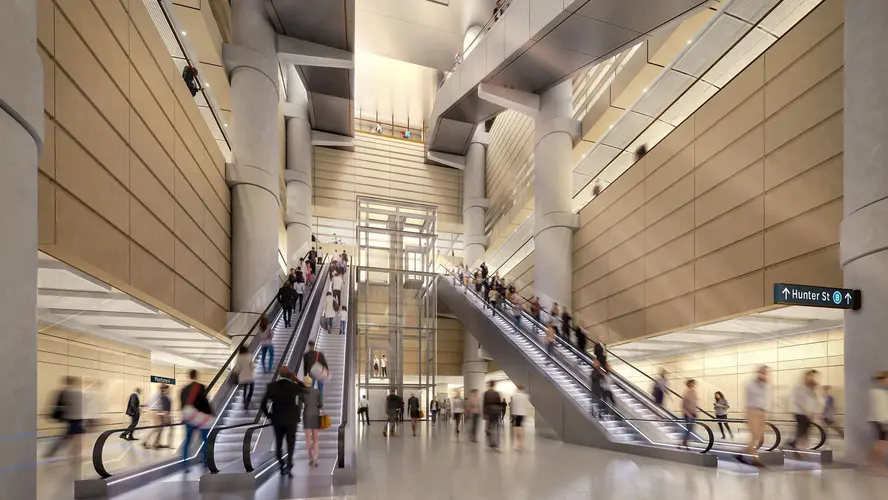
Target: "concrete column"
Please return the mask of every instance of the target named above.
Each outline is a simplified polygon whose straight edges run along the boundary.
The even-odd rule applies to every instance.
[[[576,225],[576,217],[572,211],[571,203],[573,134],[576,122],[572,118],[572,86],[569,80],[544,92],[540,97],[540,110],[535,122],[534,217],[534,287],[537,295],[543,298],[543,305],[550,308],[552,301],[570,306],[572,294],[572,232]]]
[[[884,326],[888,321],[888,311],[884,306],[888,301],[888,203],[888,168],[884,164],[888,149],[888,116],[884,111],[888,106],[888,54],[883,50],[884,28],[888,22],[888,4],[882,0],[854,0],[845,2],[844,187],[844,219],[841,225],[841,263],[844,269],[844,286],[862,290],[863,304],[861,311],[846,311],[844,348],[845,358],[845,384],[846,454],[851,459],[861,459],[873,439],[871,427],[867,424],[869,408],[868,391],[871,386],[870,378],[876,371],[888,369],[885,354],[888,349],[888,339]]]
[[[36,2],[14,2],[5,5],[0,21],[0,93],[0,171],[3,180],[0,184],[0,233],[4,241],[0,245],[0,275],[9,286],[0,287],[0,319],[3,325],[4,346],[0,355],[0,400],[5,401],[0,407],[0,420],[4,423],[0,442],[0,499],[17,499],[36,498],[36,472],[33,465],[36,455],[37,362],[36,321],[38,214],[37,203],[37,171],[38,157],[43,147],[43,78],[41,61],[38,55],[36,29],[37,23]]]
[[[311,142],[311,128],[308,109],[308,96],[294,66],[289,64],[288,75],[287,102],[287,120],[286,169],[285,176],[287,189],[286,220],[288,243],[288,259],[292,268],[310,248],[312,229],[311,225],[312,207],[312,174],[313,150]]]
[[[463,189],[464,205],[463,212],[464,240],[463,263],[472,268],[476,267],[484,258],[486,247],[485,222],[485,214],[488,204],[486,197],[486,147],[481,141],[471,143],[466,156],[465,169],[463,175],[464,185]],[[473,388],[483,392],[484,377],[487,370],[487,362],[478,357],[478,343],[469,331],[465,329],[463,338],[464,348],[463,373],[465,394],[469,394]]]
[[[228,175],[232,190],[232,310],[240,312],[261,312],[274,295],[278,285],[277,278],[280,268],[278,264],[279,190],[279,146],[278,123],[279,103],[277,73],[268,69],[276,67],[275,32],[267,17],[263,0],[232,0],[232,44],[240,57],[230,65],[232,115],[232,146],[234,162]]]

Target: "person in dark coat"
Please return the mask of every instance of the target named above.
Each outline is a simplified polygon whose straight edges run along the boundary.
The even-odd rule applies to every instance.
[[[309,341],[309,351],[306,352],[303,357],[303,377],[307,376],[311,376],[311,371],[316,362],[319,364],[329,373],[329,367],[323,353],[315,349],[315,341]],[[312,388],[317,387],[322,397],[325,383],[321,381],[312,376]]]
[[[595,345],[593,351],[596,358],[598,362],[601,366],[605,366],[607,363],[607,351],[603,336],[601,336],[598,341]]]
[[[197,412],[208,415],[213,415],[213,411],[208,399],[206,386],[197,382],[198,374],[197,370],[191,370],[189,374],[191,383],[184,387],[180,394],[180,398],[181,408],[184,410],[186,406],[191,406]],[[187,467],[192,436],[194,431],[199,430],[204,446],[200,448],[203,456],[203,464],[206,465],[206,443],[210,429],[196,426],[186,422],[185,427],[185,440],[183,448],[183,462]]]
[[[283,310],[283,318],[285,323],[285,327],[290,327],[290,324],[293,310],[295,307],[297,296],[295,289],[293,287],[293,283],[295,283],[295,272],[294,275],[294,282],[287,281],[279,290],[277,298]]]
[[[576,340],[576,347],[582,354],[586,354],[587,344],[587,338],[585,328],[581,321],[575,330]]]
[[[593,361],[590,376],[590,380],[591,392],[599,402],[599,411],[596,416],[593,408],[593,415],[600,418],[605,412],[605,406],[602,401],[604,391],[602,386],[603,374],[601,367],[598,361]]]
[[[292,372],[284,365],[279,372],[279,379],[269,384],[265,395],[260,406],[261,411],[272,423],[274,429],[276,446],[276,453],[281,475],[291,475],[292,461],[295,450],[295,440],[301,412],[300,396],[308,392],[305,386],[300,381],[296,380]],[[282,457],[282,445],[286,437],[288,454],[286,464]]]
[[[135,388],[134,392],[130,395],[125,412],[131,419],[130,425],[128,427],[120,436],[121,439],[132,441],[137,440],[132,433],[138,424],[140,419],[140,400],[141,388]]]

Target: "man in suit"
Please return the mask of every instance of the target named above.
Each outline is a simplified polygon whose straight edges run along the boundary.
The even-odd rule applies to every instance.
[[[278,292],[277,299],[281,305],[283,310],[283,318],[285,323],[285,327],[290,327],[292,314],[296,301],[296,292],[293,286],[294,281],[286,281],[281,287]]]
[[[135,388],[134,392],[130,395],[125,412],[127,416],[131,417],[131,422],[127,429],[120,435],[120,438],[125,440],[132,441],[136,440],[133,435],[134,430],[138,424],[140,419],[140,398],[141,388]]]
[[[295,446],[295,438],[301,414],[299,395],[308,392],[303,384],[297,380],[288,367],[284,366],[280,369],[278,380],[269,384],[264,398],[260,407],[261,411],[271,420],[274,429],[276,444],[276,453],[281,475],[291,475],[292,463]],[[282,457],[282,446],[284,437],[286,438],[288,456],[285,464]],[[270,401],[271,409],[267,406]]]

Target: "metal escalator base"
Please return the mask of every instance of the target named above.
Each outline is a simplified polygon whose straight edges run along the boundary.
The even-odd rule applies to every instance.
[[[438,296],[456,316],[464,326],[497,362],[513,383],[525,385],[535,408],[561,440],[567,443],[599,448],[653,458],[659,458],[689,464],[712,467],[717,466],[718,460],[714,455],[686,452],[654,445],[621,442],[612,440],[599,422],[568,395],[538,366],[491,320],[490,316],[476,307],[465,298],[461,289],[457,289],[449,278],[438,277]]]

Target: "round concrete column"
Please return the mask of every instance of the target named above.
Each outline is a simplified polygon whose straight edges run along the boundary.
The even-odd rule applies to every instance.
[[[888,4],[882,0],[854,0],[845,2],[845,14],[844,203],[845,217],[841,226],[841,261],[844,271],[844,286],[862,290],[863,306],[860,311],[847,311],[845,315],[844,366],[846,453],[850,459],[860,459],[872,441],[872,430],[867,424],[869,408],[868,391],[871,386],[870,378],[876,371],[888,369],[885,354],[888,350],[888,337],[883,328],[888,321],[888,311],[884,306],[888,301],[888,203],[888,167],[884,164],[888,151],[888,91],[888,52],[883,50],[884,26],[888,25]]]
[[[309,120],[307,95],[293,65],[289,65],[287,99],[289,113],[287,117],[286,169],[285,176],[287,183],[287,209],[286,222],[288,242],[288,259],[292,268],[298,261],[310,248],[312,230],[311,226],[312,206],[312,172],[313,150],[311,142],[311,126]]]
[[[463,188],[464,204],[463,215],[464,239],[463,263],[473,269],[483,260],[486,248],[485,217],[487,202],[485,197],[486,189],[486,149],[483,143],[473,142],[469,147],[466,157]],[[472,389],[477,389],[483,394],[484,377],[487,370],[487,362],[478,357],[478,343],[469,331],[465,329],[463,340],[464,345],[463,370],[465,395],[470,394]]]
[[[0,319],[3,325],[4,345],[0,359],[0,398],[6,402],[0,409],[0,419],[4,424],[3,438],[0,442],[0,484],[4,485],[0,497],[14,499],[36,498],[36,474],[33,464],[36,454],[37,363],[36,324],[38,214],[37,171],[38,157],[43,147],[43,78],[41,61],[37,52],[36,27],[37,23],[36,2],[18,1],[4,6],[0,22],[0,147],[0,170],[3,180],[0,184],[0,234],[4,235],[0,248],[0,275],[8,285],[0,288]]]
[[[572,82],[567,81],[541,94],[539,115],[535,123],[534,216],[534,288],[537,295],[543,298],[543,305],[548,308],[553,301],[570,306],[572,295],[572,229],[567,222],[573,218],[571,203],[571,193],[572,178],[571,165],[573,145],[570,124],[572,120]]]
[[[279,183],[278,82],[266,73],[256,68],[265,67],[259,62],[276,61],[275,33],[267,17],[263,0],[233,0],[232,5],[232,44],[250,50],[251,62],[238,64],[231,73],[232,140],[234,165],[239,175],[232,189],[232,310],[240,312],[261,312],[274,295],[278,285],[278,236],[279,220],[277,187]]]

